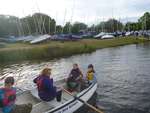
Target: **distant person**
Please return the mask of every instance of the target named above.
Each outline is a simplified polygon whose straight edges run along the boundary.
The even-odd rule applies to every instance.
[[[38,94],[41,100],[46,101],[47,101],[47,102],[52,100],[55,99],[56,96],[57,100],[57,101],[61,101],[61,94],[62,92],[60,88],[56,88],[53,84],[53,78],[50,78],[51,74],[51,70],[50,68],[47,68],[43,69],[41,73],[38,77],[34,79],[34,83],[38,84],[37,85],[38,90]]]
[[[5,80],[5,84],[4,88],[0,88],[0,111],[3,113],[30,113],[32,109],[32,104],[31,104],[15,105],[16,97],[16,89],[17,88],[13,87],[14,83],[14,78],[12,77],[7,77]]]
[[[88,67],[88,69],[86,77],[89,84],[95,83],[97,81],[96,78],[96,74],[94,68],[95,67],[91,64],[89,64]]]
[[[78,64],[73,64],[73,69],[71,71],[67,80],[67,84],[68,88],[70,91],[74,91],[75,90],[80,91],[81,82],[82,82],[83,75],[79,67],[78,68]]]

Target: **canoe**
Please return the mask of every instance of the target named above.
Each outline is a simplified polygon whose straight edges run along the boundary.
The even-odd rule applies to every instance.
[[[61,102],[57,102],[56,99],[53,100],[49,102],[45,102],[41,100],[38,96],[38,93],[36,87],[35,89],[28,91],[24,91],[18,94],[16,104],[22,104],[31,103],[33,104],[33,108],[31,113],[72,113],[76,111],[81,107],[83,106],[83,103],[82,103],[76,99],[65,92],[63,91],[62,95],[62,99]],[[75,95],[79,98],[85,101],[86,102],[93,96],[96,91],[97,87],[97,83],[93,83],[88,87],[84,89],[80,92],[73,92],[74,96]],[[60,80],[62,81],[57,81],[57,86],[61,85],[65,83],[64,80]]]

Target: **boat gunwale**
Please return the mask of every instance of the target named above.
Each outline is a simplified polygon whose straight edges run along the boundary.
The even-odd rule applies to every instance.
[[[70,100],[67,100],[69,101],[63,104],[59,107],[52,109],[46,112],[43,113],[53,113],[67,106],[77,100],[78,99],[74,98]],[[81,92],[75,97],[80,98],[83,96],[88,92],[96,85],[98,84],[96,83],[91,84],[88,88],[87,88]]]

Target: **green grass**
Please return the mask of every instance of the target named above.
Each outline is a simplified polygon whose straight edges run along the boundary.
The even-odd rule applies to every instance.
[[[52,41],[45,43],[41,44],[33,45],[26,43],[18,43],[5,45],[5,47],[0,49],[0,62],[18,61],[29,60],[36,60],[47,59],[51,59],[63,57],[70,56],[75,54],[88,53],[95,51],[96,49],[100,49],[102,48],[120,46],[129,44],[140,43],[148,41],[142,38],[138,39],[132,38],[119,38],[121,39],[104,40],[88,39],[72,42],[73,41],[64,42],[56,41]]]

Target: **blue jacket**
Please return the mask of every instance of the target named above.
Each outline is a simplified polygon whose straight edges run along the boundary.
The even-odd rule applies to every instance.
[[[36,83],[38,88],[38,94],[40,98],[44,101],[48,101],[53,100],[56,96],[56,88],[57,87],[53,86],[53,79],[51,79],[47,76],[43,76],[42,75],[38,76],[38,77],[34,79],[34,83]]]

